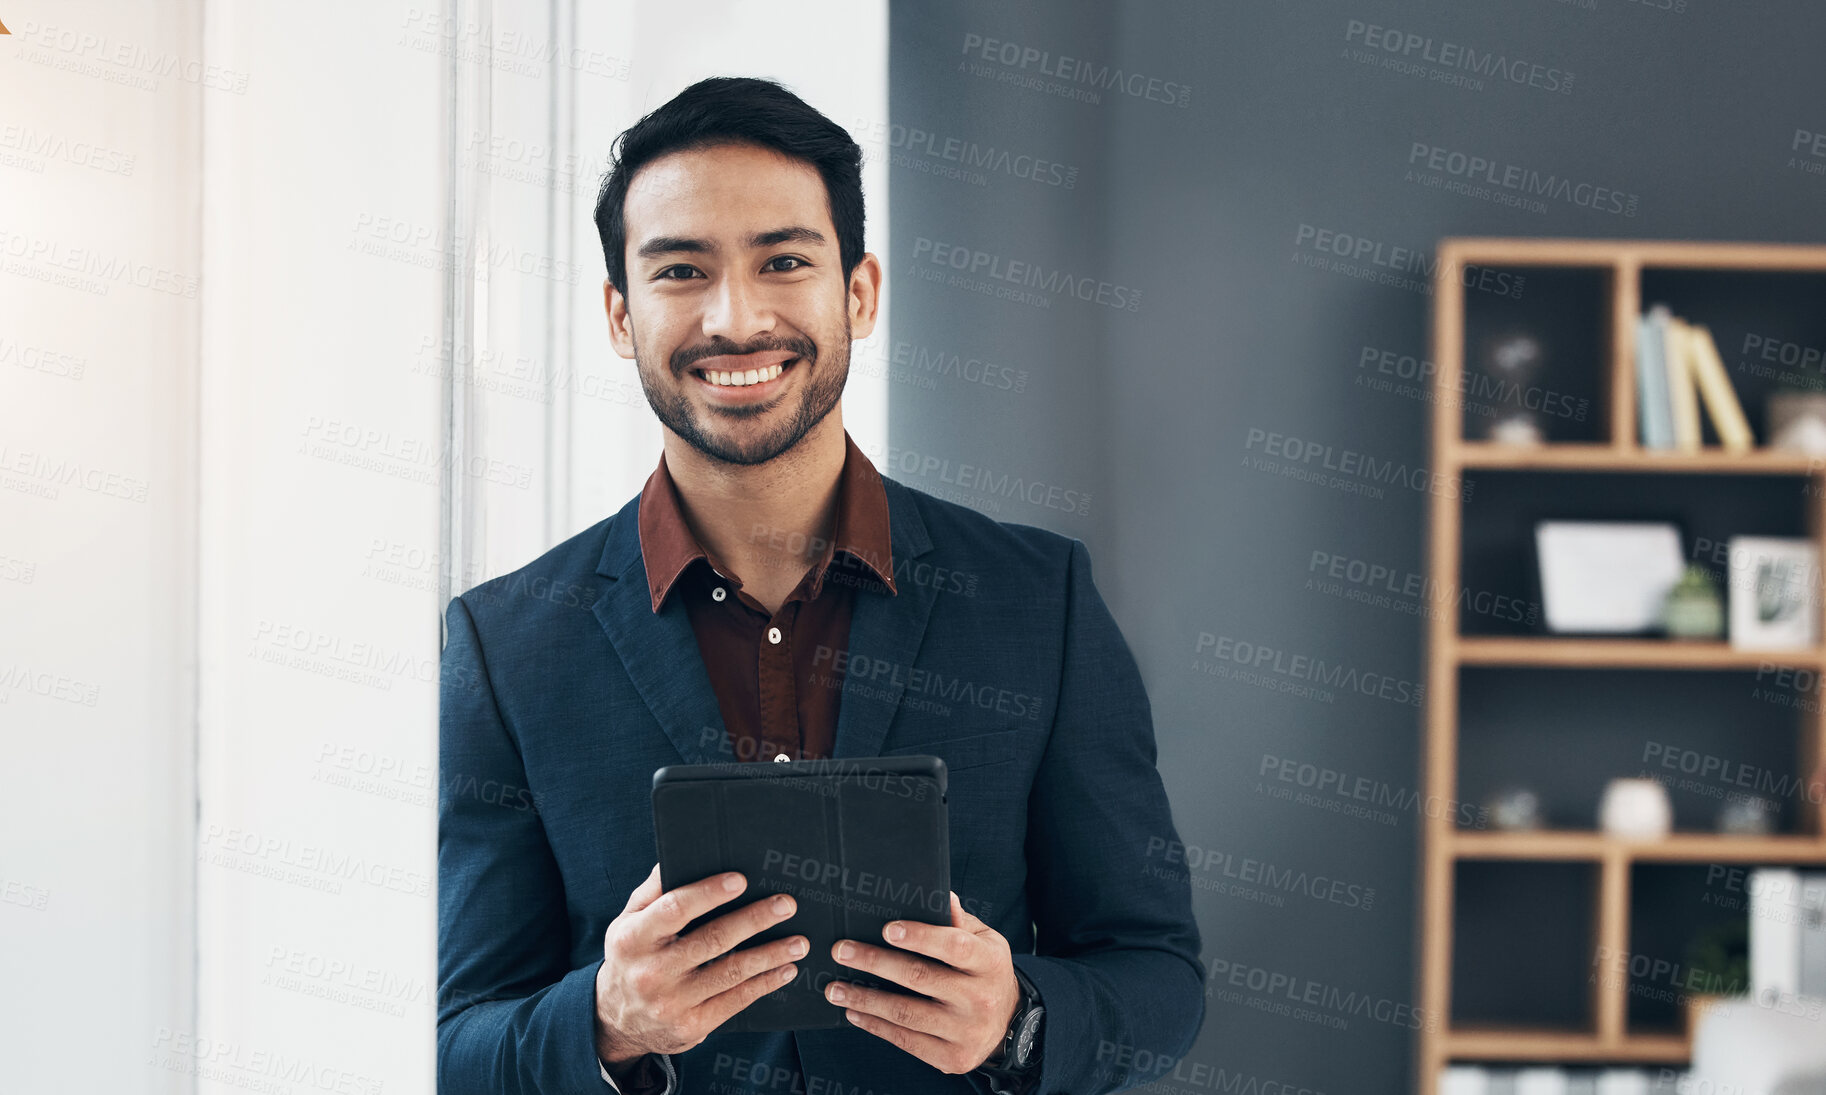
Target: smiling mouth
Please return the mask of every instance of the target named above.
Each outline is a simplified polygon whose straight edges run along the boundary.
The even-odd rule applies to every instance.
[[[800,360],[796,357],[759,369],[728,371],[697,369],[690,370],[713,387],[746,387],[766,383],[777,378]]]

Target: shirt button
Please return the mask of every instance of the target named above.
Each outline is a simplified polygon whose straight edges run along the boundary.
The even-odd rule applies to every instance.
[[[790,761],[790,757],[784,753],[779,753],[773,758],[774,762],[786,762]]]
[[[727,595],[726,590],[722,587],[714,587],[711,595],[714,601],[720,602],[724,600]]]
[[[772,644],[779,644],[782,640],[782,633],[778,627],[771,627],[768,631],[767,635],[768,641]]]

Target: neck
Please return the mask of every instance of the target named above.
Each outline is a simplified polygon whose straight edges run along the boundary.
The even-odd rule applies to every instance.
[[[677,489],[686,522],[703,547],[721,567],[734,570],[733,576],[758,592],[778,590],[783,599],[834,535],[840,474],[847,454],[839,403],[789,451],[762,465],[731,465],[700,453],[670,430],[665,431],[664,449],[668,472]]]

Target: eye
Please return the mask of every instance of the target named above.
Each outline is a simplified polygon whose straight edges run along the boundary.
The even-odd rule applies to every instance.
[[[770,261],[769,266],[779,263],[794,263],[794,267],[780,268],[779,272],[794,272],[799,269],[809,267],[809,263],[797,256],[779,256]]]
[[[688,280],[690,275],[698,274],[695,268],[685,265],[675,265],[662,269],[656,276],[656,280]],[[675,271],[687,271],[689,276],[682,278],[676,278],[669,275]]]

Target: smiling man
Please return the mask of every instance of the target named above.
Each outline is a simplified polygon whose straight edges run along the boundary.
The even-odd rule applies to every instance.
[[[1155,1078],[1147,1063],[1179,1058],[1203,1021],[1204,995],[1188,878],[1164,857],[1179,844],[1159,776],[1149,708],[1133,657],[1094,587],[1083,543],[1033,527],[998,522],[880,476],[842,427],[841,404],[853,341],[874,331],[884,273],[865,250],[859,148],[842,129],[774,82],[718,78],[693,85],[623,134],[597,204],[608,328],[663,426],[663,452],[644,489],[615,515],[449,604],[440,715],[438,1086],[441,1092],[921,1093],[1113,1091]],[[797,977],[805,936],[744,945],[794,913],[792,899],[746,900],[747,879],[722,875],[661,892],[649,802],[651,773],[666,764],[928,754],[947,761],[953,886],[950,925],[892,922],[878,939],[839,941],[833,960],[899,987],[890,991],[837,980],[824,989],[847,1019],[842,1028],[770,1033],[717,1032],[727,1018]]]

